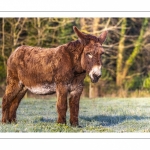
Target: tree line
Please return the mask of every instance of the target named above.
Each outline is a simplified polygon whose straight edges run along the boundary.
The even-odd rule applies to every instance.
[[[91,97],[101,96],[105,96],[107,94],[117,93],[122,90],[129,91],[140,91],[144,90],[149,91],[150,87],[150,58],[149,60],[150,52],[150,18],[0,18],[0,90],[4,90],[6,85],[6,78],[7,60],[12,52],[20,45],[25,45],[45,47],[55,47],[69,42],[77,39],[77,37],[73,31],[72,26],[77,26],[82,32],[99,36],[103,30],[108,30],[108,34],[107,39],[103,45],[106,52],[102,57],[103,65],[102,76],[98,83],[94,84],[91,83],[88,75],[85,80],[85,89],[83,95]]]

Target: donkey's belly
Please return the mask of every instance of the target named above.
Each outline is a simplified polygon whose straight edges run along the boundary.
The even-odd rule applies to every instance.
[[[42,95],[47,94],[52,94],[56,92],[56,84],[54,83],[50,84],[46,83],[46,84],[39,85],[30,87],[27,87],[28,90],[35,94],[44,94]]]

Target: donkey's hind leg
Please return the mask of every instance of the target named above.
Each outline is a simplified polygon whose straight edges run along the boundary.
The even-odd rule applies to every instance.
[[[23,88],[23,86],[19,85],[19,83],[17,79],[8,78],[7,81],[7,85],[5,93],[2,100],[2,122],[5,123],[9,122],[9,113],[10,107],[12,103],[12,101],[16,98],[18,94]]]
[[[7,121],[11,122],[9,123],[14,122],[15,124],[16,120],[16,112],[19,105],[21,101],[21,100],[24,96],[27,91],[28,90],[24,87],[17,95],[17,96],[11,103],[9,110],[9,120]]]

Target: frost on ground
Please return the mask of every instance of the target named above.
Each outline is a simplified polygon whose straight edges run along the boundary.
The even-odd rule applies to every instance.
[[[60,133],[61,132],[78,132],[80,133],[85,132],[90,133],[97,132],[95,133],[108,132],[120,133],[125,132],[150,132],[150,103],[149,98],[102,98],[92,99],[82,98],[80,102],[79,123],[82,128],[71,127],[69,123],[69,107],[67,114],[67,125],[57,124],[56,122],[57,118],[56,105],[56,99],[54,98],[49,100],[31,99],[23,99],[18,109],[17,114],[17,120],[18,120],[17,124],[0,124],[0,132],[56,132]],[[0,108],[0,118],[1,116],[1,106]],[[0,101],[1,103],[1,98]]]

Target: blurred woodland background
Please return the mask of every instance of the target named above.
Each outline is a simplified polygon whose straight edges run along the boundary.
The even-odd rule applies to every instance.
[[[133,97],[150,96],[150,18],[0,18],[0,97],[2,96],[6,86],[6,68],[7,60],[13,50],[14,51],[19,45],[25,45],[45,47],[56,47],[62,44],[64,44],[77,39],[72,27],[77,26],[82,32],[99,36],[102,31],[107,29],[109,31],[108,34],[107,39],[103,45],[106,52],[102,57],[103,67],[102,72],[102,76],[97,84],[91,84],[89,77],[87,76],[85,80],[85,87],[82,96],[91,97],[89,98],[98,97],[110,96],[115,97]],[[30,94],[28,92],[28,97]]]

